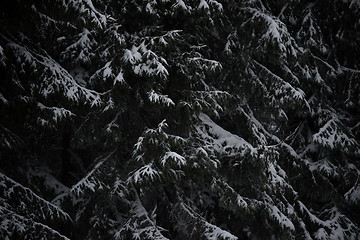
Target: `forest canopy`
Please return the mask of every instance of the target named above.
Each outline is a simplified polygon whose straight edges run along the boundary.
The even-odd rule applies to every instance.
[[[311,240],[360,239],[360,2],[356,0],[296,0],[280,1],[243,0],[42,0],[2,0],[0,12],[0,239],[66,239],[179,240],[292,239]]]

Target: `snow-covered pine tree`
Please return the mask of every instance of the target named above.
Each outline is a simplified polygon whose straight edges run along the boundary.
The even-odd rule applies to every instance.
[[[0,38],[1,52],[1,117],[0,121],[1,135],[1,204],[1,236],[5,239],[66,239],[70,236],[73,223],[70,216],[51,202],[55,196],[68,191],[67,185],[75,181],[71,179],[71,162],[74,158],[70,149],[71,127],[78,115],[78,108],[87,109],[91,107],[99,107],[103,101],[100,94],[78,83],[70,73],[66,66],[59,61],[60,52],[54,46],[59,38],[63,38],[62,34],[69,34],[74,31],[75,25],[65,19],[69,14],[67,9],[76,6],[66,6],[65,2],[56,3],[29,1],[25,3],[21,1],[4,1],[2,5]],[[91,7],[83,4],[78,10],[86,11]]]
[[[58,231],[70,226],[72,223],[70,216],[57,206],[49,202],[36,194],[28,188],[23,186],[0,172],[1,186],[1,197],[0,216],[1,223],[0,236],[4,239],[70,239]]]
[[[348,214],[349,209],[355,209],[359,207],[346,203],[346,189],[355,189],[357,176],[358,162],[357,164],[359,146],[352,129],[358,118],[357,114],[353,115],[341,104],[342,100],[341,93],[334,96],[334,92],[344,87],[339,81],[343,81],[343,72],[339,67],[339,59],[325,47],[332,44],[332,36],[321,33],[329,30],[327,24],[323,24],[322,29],[316,24],[331,16],[325,14],[314,17],[310,9],[319,7],[320,3],[309,3],[304,11],[295,14],[300,5],[295,0],[284,5],[269,1],[266,6],[260,2],[238,8],[248,14],[241,15],[243,24],[229,35],[225,50],[229,54],[242,57],[238,60],[230,59],[237,64],[236,68],[230,66],[230,72],[243,68],[248,75],[243,76],[237,81],[243,81],[242,92],[251,92],[243,101],[246,108],[241,106],[244,117],[250,126],[254,126],[250,136],[255,135],[254,139],[261,141],[267,140],[277,144],[280,155],[277,162],[290,181],[293,195],[281,200],[285,205],[291,203],[301,219],[288,218],[294,223],[297,235],[302,237],[332,239],[340,236],[346,239],[358,238],[356,222],[359,216]],[[309,222],[299,205],[303,201],[312,210],[307,213],[318,215],[337,226],[338,230],[332,229],[326,224],[317,226],[318,230],[313,232],[305,227],[313,228],[314,220]],[[354,12],[338,2],[336,13],[344,8],[353,16]],[[344,222],[351,230],[347,231],[341,230]],[[230,81],[223,81],[232,83],[229,88],[234,89],[235,84]],[[235,130],[237,124],[229,123]],[[357,18],[349,18],[353,23]],[[272,110],[264,113],[264,108]],[[250,24],[257,27],[244,27]],[[309,186],[316,187],[309,191]],[[245,52],[243,55],[235,50]],[[323,56],[331,56],[328,60]],[[241,96],[241,92],[233,95]],[[350,185],[344,186],[344,181]],[[293,33],[297,33],[297,40]],[[330,192],[327,196],[323,192]],[[340,29],[347,28],[341,25]],[[292,204],[294,200],[299,202]],[[270,195],[273,200],[275,196]],[[263,45],[258,45],[263,41]]]
[[[4,238],[29,237],[41,231],[49,238],[104,239],[359,239],[360,226],[359,205],[359,83],[359,7],[358,1],[254,1],[210,0],[188,1],[183,0],[69,1],[40,2],[6,1],[1,12],[0,65],[4,83],[0,87],[0,118],[2,210],[1,234]],[[35,210],[42,205],[43,212]],[[19,197],[12,194],[15,188]]]
[[[218,62],[206,58],[200,43],[192,47],[187,41],[194,37],[184,29],[172,29],[173,26],[157,26],[155,22],[142,23],[142,19],[154,18],[155,11],[144,10],[139,3],[128,1],[121,10],[125,13],[125,19],[118,11],[110,14],[122,25],[114,29],[116,36],[124,36],[120,42],[117,37],[110,39],[104,46],[113,46],[106,49],[107,54],[102,67],[89,77],[89,84],[110,95],[113,105],[105,108],[101,115],[110,117],[110,122],[102,129],[119,138],[123,137],[121,144],[108,162],[115,164],[111,167],[106,164],[97,165],[69,194],[72,199],[89,199],[75,205],[83,210],[75,220],[88,218],[89,211],[102,230],[85,233],[90,238],[102,238],[105,229],[109,235],[115,231],[115,237],[121,239],[158,239],[173,238],[180,234],[186,237],[186,232],[193,222],[201,222],[200,228],[194,232],[194,239],[198,236],[226,236],[231,239],[235,237],[208,222],[205,217],[195,210],[196,205],[188,203],[187,196],[177,196],[182,187],[173,192],[172,186],[179,184],[179,181],[186,178],[183,168],[191,169],[186,160],[181,154],[185,154],[183,147],[195,155],[202,149],[192,150],[184,138],[189,136],[189,125],[194,113],[198,114],[204,111],[217,116],[222,109],[219,103],[230,96],[226,92],[218,91],[204,82],[222,67]],[[191,163],[207,172],[206,167],[218,164],[216,160],[208,163],[200,157],[201,163]],[[165,212],[175,206],[179,207],[183,214],[176,216]],[[165,18],[174,14],[160,9],[155,13]],[[98,201],[102,201],[105,217],[98,214]],[[79,222],[80,234],[89,229],[87,225]],[[183,226],[174,226],[176,219],[185,218]],[[127,152],[131,141],[135,146],[131,157]],[[109,190],[113,193],[112,198],[103,199],[101,192],[107,195]],[[108,167],[114,173],[112,178],[105,177]],[[138,140],[134,139],[139,128],[144,130]],[[103,178],[114,180],[103,185]],[[114,207],[114,201],[123,206],[120,208]],[[173,10],[178,14],[184,14],[184,12],[177,13],[178,9],[174,5]],[[125,116],[131,119],[127,124],[124,120]],[[161,215],[162,219],[156,220],[155,215]],[[122,45],[117,48],[113,47],[117,42]],[[177,204],[177,201],[184,201],[184,204]],[[171,197],[175,202],[167,201]],[[168,127],[167,121],[173,125]],[[162,117],[169,120],[163,121]],[[155,224],[160,220],[160,225]],[[95,194],[83,194],[87,192]],[[190,215],[185,213],[191,211]],[[208,18],[207,14],[203,17]]]

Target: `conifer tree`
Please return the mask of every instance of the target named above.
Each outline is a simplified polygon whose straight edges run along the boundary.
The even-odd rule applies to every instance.
[[[66,1],[7,1],[0,13],[0,65],[2,80],[0,88],[0,209],[1,215],[0,236],[5,239],[27,238],[80,239],[358,239],[360,230],[359,202],[360,196],[359,173],[360,145],[359,116],[359,20],[360,8],[357,1],[286,1],[152,0],[100,1],[96,0]]]

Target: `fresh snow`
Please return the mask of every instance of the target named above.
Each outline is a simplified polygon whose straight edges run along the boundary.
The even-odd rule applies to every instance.
[[[286,177],[286,175],[285,171],[278,166],[277,167],[281,169],[277,170],[276,171],[274,164],[275,163],[270,163],[269,162],[268,171],[270,174],[271,181],[273,185],[275,185],[279,184],[284,186],[285,184],[286,186],[286,182],[284,178]]]
[[[203,9],[208,10],[209,8],[209,7],[208,3],[204,0],[200,0],[200,2],[198,6],[198,9]]]
[[[243,154],[248,151],[252,153],[256,153],[256,149],[249,143],[242,138],[225,130],[221,127],[215,123],[205,114],[199,114],[199,118],[208,130],[204,130],[198,127],[198,133],[202,135],[205,140],[210,137],[213,141],[214,149],[220,153],[225,153],[229,155],[235,155],[239,153]]]
[[[122,68],[116,76],[114,80],[114,86],[116,83],[120,83],[121,84],[125,82],[125,79],[124,78]]]
[[[329,235],[328,234],[324,228],[319,228],[314,234],[315,239],[318,240],[327,240],[329,239]]]
[[[78,196],[82,194],[86,191],[91,190],[89,191],[94,192],[98,189],[101,189],[106,187],[97,177],[96,175],[100,173],[104,164],[112,155],[115,151],[112,152],[103,158],[99,158],[99,160],[96,165],[92,168],[92,170],[87,173],[86,176],[79,181],[74,185],[71,188],[70,193],[75,195]]]
[[[360,201],[360,187],[359,180],[360,179],[358,179],[356,184],[345,194],[345,198],[349,201],[355,204],[358,204]],[[357,177],[359,178],[359,176]]]
[[[14,238],[16,233],[25,238],[31,238],[30,233],[42,238],[68,239],[61,232],[63,223],[80,231],[73,232],[74,238],[99,238],[168,240],[167,238],[198,238],[212,240],[234,240],[238,238],[230,232],[249,238],[261,238],[272,229],[269,239],[291,238],[335,240],[358,239],[360,232],[357,214],[352,215],[360,201],[360,181],[357,161],[360,154],[358,136],[360,123],[356,117],[359,85],[357,79],[360,72],[354,59],[358,49],[338,58],[342,48],[356,46],[358,21],[351,18],[359,14],[360,0],[340,0],[325,12],[319,9],[323,3],[288,1],[282,5],[253,0],[223,5],[217,0],[166,0],[122,1],[54,0],[53,6],[35,1],[29,5],[17,5],[20,14],[15,25],[5,17],[0,32],[0,67],[6,74],[0,92],[1,112],[5,113],[0,125],[0,157],[22,160],[6,164],[0,175],[0,238]],[[63,178],[65,158],[59,152],[70,153],[72,181],[79,180],[70,189],[60,183],[54,176]],[[336,23],[325,36],[321,31],[326,29],[322,18]],[[264,218],[261,222],[244,219],[255,213]],[[33,168],[44,161],[48,164],[45,169]],[[24,28],[30,18],[33,32]],[[70,146],[65,142],[68,129],[71,136]],[[60,207],[71,210],[74,221]],[[30,189],[23,186],[16,181],[29,185]],[[239,226],[230,222],[238,219]],[[315,193],[309,193],[308,184]]]
[[[34,220],[34,219],[23,216],[11,211],[7,208],[0,206],[0,214],[2,217],[0,225],[2,232],[5,230],[7,232],[7,236],[13,237],[15,231],[16,232],[23,234],[29,231],[30,233],[35,228],[40,228],[40,234],[37,235],[37,237],[51,237],[46,232],[50,232],[52,237],[56,236],[56,239],[71,240],[54,229],[40,222]]]
[[[184,1],[180,0],[176,0],[176,4],[175,2],[172,6],[172,8],[179,8],[185,11],[190,11],[191,9],[191,7],[187,6]]]
[[[150,90],[152,91],[148,92],[149,99],[151,102],[163,104],[166,106],[173,106],[176,104],[166,95],[164,95],[156,93],[154,90]]]
[[[350,152],[351,147],[353,147],[357,145],[357,143],[355,139],[350,137],[341,131],[340,127],[335,119],[331,119],[327,122],[326,122],[324,126],[320,128],[318,132],[313,135],[313,141],[318,144],[329,148],[333,149],[341,147],[344,151],[349,152]]]
[[[57,107],[48,107],[39,102],[38,101],[37,105],[39,108],[39,109],[51,112],[52,116],[53,115],[52,119],[56,122],[60,121],[69,117],[74,116],[74,114],[70,111],[66,109]]]
[[[269,204],[268,208],[270,216],[275,220],[285,229],[289,229],[293,231],[295,231],[295,227],[291,220],[282,213],[277,207],[277,206],[274,205],[270,206]]]
[[[46,98],[50,95],[61,93],[67,99],[76,102],[80,101],[81,97],[85,97],[86,102],[87,102],[92,106],[100,105],[102,102],[100,96],[96,91],[90,90],[79,85],[69,73],[54,60],[52,58],[33,53],[28,49],[15,43],[9,43],[8,45],[18,57],[18,61],[21,61],[21,57],[25,63],[29,64],[32,68],[41,70],[40,78],[42,81],[40,87],[37,85],[33,85],[31,91],[40,91],[39,93]]]
[[[39,211],[40,213],[36,215],[44,220],[48,217],[54,215],[65,220],[71,220],[71,217],[59,207],[49,202],[36,194],[30,189],[21,185],[10,178],[1,173],[0,174],[0,182],[2,182],[1,188],[5,188],[4,194],[1,199],[2,200],[9,201],[8,204],[12,204],[13,193],[20,194],[24,200],[29,201],[29,203],[41,206],[43,206],[39,209],[34,209],[34,211]]]
[[[207,240],[216,240],[220,239],[229,240],[238,240],[238,238],[232,234],[214,225],[207,222],[205,222],[205,229],[204,236],[205,236]]]
[[[70,7],[74,9],[80,13],[80,15],[84,14],[90,17],[92,23],[95,23],[98,27],[103,28],[105,27],[107,23],[107,19],[106,15],[103,14],[98,11],[94,6],[91,0],[67,0],[69,1],[63,0],[56,0],[57,2],[61,1],[62,5]]]
[[[148,48],[144,41],[140,45],[136,46],[134,45],[131,50],[125,49],[123,56],[123,60],[131,64],[134,73],[141,76],[159,76],[166,79],[169,74],[165,66],[167,63],[165,59],[159,56],[154,52]]]
[[[147,182],[152,182],[161,178],[161,172],[155,168],[154,164],[152,163],[150,163],[143,166],[131,174],[127,181],[128,183],[132,183],[132,182],[137,184]]]
[[[0,93],[0,101],[5,104],[9,103],[8,102],[8,100],[4,97],[2,93]]]
[[[127,233],[130,232],[132,236],[132,239],[141,240],[141,239],[164,240],[170,240],[161,233],[164,229],[158,226],[155,219],[156,215],[148,212],[143,205],[137,194],[135,194],[136,198],[135,201],[132,202],[130,214],[130,218],[122,225],[120,229],[116,231],[114,235],[115,239],[125,239],[126,236],[128,236]]]
[[[249,12],[253,15],[251,19],[253,22],[257,22],[256,19],[260,19],[268,29],[266,31],[261,38],[262,41],[266,43],[276,43],[281,53],[288,55],[288,54],[297,57],[298,53],[297,49],[292,45],[295,45],[294,41],[290,35],[285,24],[277,18],[273,16],[267,14],[254,8],[248,7],[243,9]],[[244,26],[248,21],[243,24]]]
[[[186,159],[182,156],[175,152],[166,152],[160,161],[162,165],[162,166],[166,166],[170,160],[171,161],[173,162],[180,167],[186,165]]]

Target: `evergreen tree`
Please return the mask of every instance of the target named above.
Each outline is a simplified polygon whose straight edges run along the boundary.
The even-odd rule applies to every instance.
[[[14,1],[6,0],[0,12],[0,71],[2,76],[0,90],[0,207],[1,215],[0,236],[5,239],[211,239],[360,239],[359,130],[359,78],[360,6],[357,1],[259,1],[206,0],[192,1],[179,0],[73,1]]]

